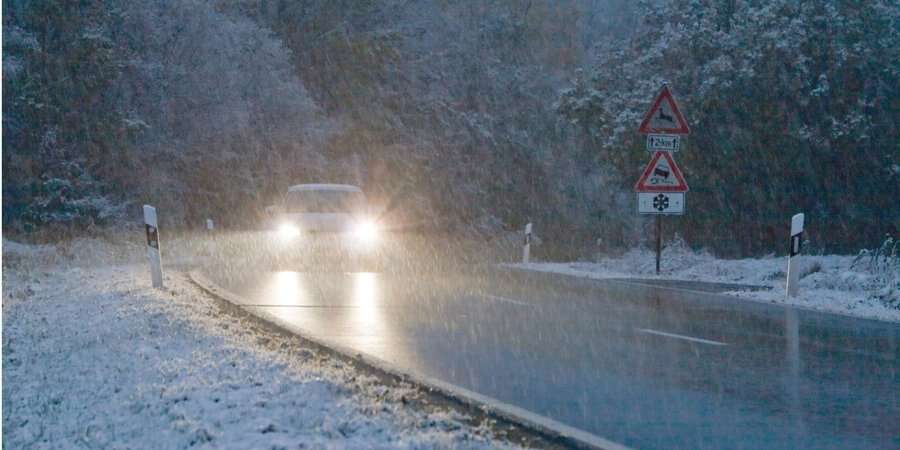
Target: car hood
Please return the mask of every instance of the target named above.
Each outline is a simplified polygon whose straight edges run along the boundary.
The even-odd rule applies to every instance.
[[[295,213],[285,215],[285,219],[303,230],[313,232],[321,231],[324,232],[341,232],[350,231],[357,221],[356,215],[344,213]]]

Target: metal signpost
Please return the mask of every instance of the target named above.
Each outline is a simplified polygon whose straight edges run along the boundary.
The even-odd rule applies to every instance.
[[[151,272],[152,284],[154,288],[163,288],[163,283],[161,257],[159,244],[158,223],[156,209],[148,204],[143,206],[147,244],[147,253]]]
[[[638,129],[639,133],[647,135],[646,149],[653,152],[653,156],[635,186],[639,214],[656,214],[656,274],[660,272],[662,230],[661,215],[683,215],[685,208],[685,194],[689,189],[679,168],[671,155],[681,149],[681,136],[689,134],[690,130],[668,86],[664,84],[645,115]]]

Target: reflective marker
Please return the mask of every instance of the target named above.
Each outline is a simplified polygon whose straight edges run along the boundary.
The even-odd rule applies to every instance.
[[[801,247],[805,216],[803,213],[793,215],[791,223],[791,232],[786,287],[786,294],[790,297],[795,297],[798,291],[799,275],[799,270],[796,266]]]
[[[528,223],[525,228],[525,235],[523,247],[523,263],[528,264],[530,261],[530,246],[532,230],[532,223]]]
[[[163,288],[161,254],[159,242],[158,223],[156,209],[148,204],[143,206],[147,244],[147,248],[148,260],[150,267],[153,288]]]

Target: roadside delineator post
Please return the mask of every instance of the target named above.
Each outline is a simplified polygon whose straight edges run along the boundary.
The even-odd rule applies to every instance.
[[[522,256],[523,263],[528,264],[530,261],[530,247],[532,231],[532,223],[529,222],[525,227],[524,239],[523,250],[523,258]]]
[[[163,288],[163,283],[161,257],[159,242],[158,223],[156,209],[149,205],[144,205],[143,207],[147,245],[148,260],[151,272],[152,284],[154,288]]]
[[[215,228],[213,220],[211,218],[207,218],[206,221],[206,225],[207,231],[214,231],[214,227]]]
[[[791,223],[791,233],[787,274],[786,289],[786,295],[789,297],[795,297],[798,291],[799,277],[799,269],[797,265],[798,256],[801,250],[802,237],[804,226],[805,215],[802,213],[793,215]]]

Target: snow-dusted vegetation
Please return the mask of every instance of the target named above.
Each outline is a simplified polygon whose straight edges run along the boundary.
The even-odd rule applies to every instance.
[[[857,256],[821,255],[805,255],[800,257],[800,291],[797,297],[786,297],[785,288],[787,258],[771,254],[761,258],[725,259],[717,258],[707,251],[693,251],[681,239],[677,239],[663,249],[660,275],[656,273],[654,251],[644,248],[632,249],[619,256],[597,255],[593,261],[565,263],[541,262],[526,264],[513,264],[512,267],[597,279],[617,279],[622,278],[683,280],[744,285],[748,288],[730,291],[725,294],[752,300],[791,305],[855,316],[900,322],[900,253],[892,240],[886,240],[879,248],[863,251]],[[753,289],[761,286],[768,289]]]
[[[263,209],[290,183],[326,181],[361,184],[393,225],[487,232],[517,229],[530,220],[546,235],[577,249],[599,238],[616,249],[634,246],[647,222],[634,213],[631,186],[647,156],[634,128],[663,79],[674,88],[694,132],[677,158],[691,186],[687,216],[673,221],[666,231],[730,257],[761,255],[783,248],[785,220],[796,211],[807,212],[808,236],[814,246],[845,253],[876,245],[886,233],[897,234],[900,210],[893,187],[900,182],[896,96],[900,69],[897,4],[887,0],[794,2],[573,0],[564,2],[363,2],[239,0],[155,2],[108,0],[84,3],[16,0],[4,7],[4,230],[75,229],[136,218],[142,202],[158,205],[165,226],[194,225],[213,215],[223,225],[256,224]]]
[[[110,259],[126,263],[133,253],[119,244],[98,240],[53,247],[34,247],[4,240],[3,297],[3,444],[5,448],[114,447],[149,448],[184,448],[195,446],[218,448],[306,447],[321,448],[512,448],[509,444],[494,439],[490,426],[466,423],[465,417],[451,410],[414,407],[423,394],[413,386],[392,386],[319,352],[298,339],[272,333],[248,318],[225,314],[215,302],[177,272],[168,277],[166,290],[150,289],[144,264],[105,265]],[[102,252],[74,260],[63,248],[82,248],[86,245]]]
[[[759,256],[784,247],[787,219],[796,212],[806,212],[808,236],[814,246],[847,254],[879,244],[886,232],[896,234],[900,228],[900,204],[896,201],[900,179],[900,145],[900,109],[897,104],[900,82],[900,8],[895,1],[708,1],[676,0],[642,3],[640,25],[626,39],[599,41],[596,65],[576,75],[574,85],[562,93],[559,111],[580,127],[598,154],[598,164],[612,166],[631,184],[647,159],[643,138],[634,131],[653,93],[666,80],[675,91],[682,109],[686,110],[692,133],[676,158],[692,190],[687,195],[687,214],[669,227],[693,244],[733,256]]]

